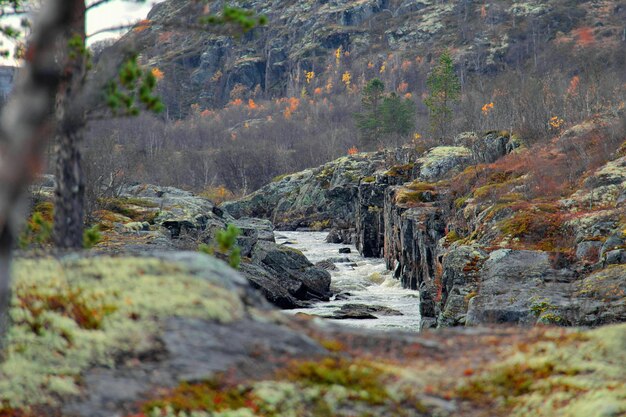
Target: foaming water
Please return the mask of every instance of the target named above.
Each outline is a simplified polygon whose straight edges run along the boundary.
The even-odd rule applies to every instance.
[[[316,263],[323,260],[332,260],[336,267],[337,271],[330,271],[332,278],[331,286],[335,293],[344,294],[349,294],[346,299],[335,299],[328,302],[320,302],[309,308],[286,311],[292,315],[298,312],[323,316],[328,316],[345,304],[381,305],[399,311],[404,315],[396,316],[385,316],[381,315],[376,319],[358,319],[336,320],[337,323],[360,327],[390,330],[419,331],[420,318],[419,307],[419,295],[417,291],[403,289],[399,281],[393,278],[390,272],[386,270],[383,259],[374,258],[362,258],[353,245],[325,243],[327,232],[275,232],[277,243],[286,245],[302,251],[312,263]],[[340,254],[338,249],[348,247],[352,250],[350,254]]]

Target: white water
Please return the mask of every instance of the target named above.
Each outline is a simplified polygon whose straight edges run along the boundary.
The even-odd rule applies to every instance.
[[[337,244],[330,244],[325,242],[327,232],[275,232],[277,244],[286,244],[303,252],[312,263],[333,258],[349,258],[351,263],[335,263],[338,269],[330,272],[332,277],[331,287],[335,293],[350,293],[347,299],[316,303],[313,307],[304,309],[287,310],[287,313],[294,314],[300,312],[313,315],[328,316],[345,304],[381,305],[400,311],[404,315],[394,316],[378,316],[378,319],[357,319],[335,320],[336,323],[362,327],[389,330],[419,331],[420,314],[419,309],[419,295],[417,291],[403,289],[399,281],[395,279],[386,268],[382,259],[361,257],[353,245]],[[351,247],[351,254],[339,254],[339,248]]]

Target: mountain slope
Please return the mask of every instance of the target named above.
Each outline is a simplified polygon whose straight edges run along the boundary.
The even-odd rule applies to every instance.
[[[462,79],[473,74],[490,74],[507,69],[533,68],[542,71],[565,64],[572,76],[578,71],[575,65],[554,58],[573,56],[579,48],[593,47],[593,54],[603,55],[602,65],[623,65],[612,53],[624,46],[626,7],[618,1],[531,0],[513,3],[496,1],[477,2],[471,1],[442,2],[431,0],[369,0],[245,1],[242,6],[269,17],[268,26],[257,29],[238,39],[192,30],[201,6],[185,0],[170,0],[156,5],[148,17],[152,23],[130,35],[141,39],[144,46],[141,52],[146,62],[163,70],[165,77],[164,90],[171,114],[186,115],[193,103],[203,108],[219,106],[229,101],[232,90],[239,85],[252,92],[256,89],[266,97],[300,94],[302,87],[308,87],[304,72],[315,72],[314,84],[324,88],[334,73],[350,72],[354,80],[385,76],[397,86],[404,80],[412,91],[423,87],[423,76],[434,56],[444,48],[452,49]],[[207,6],[209,11],[217,13],[225,2],[216,1]]]

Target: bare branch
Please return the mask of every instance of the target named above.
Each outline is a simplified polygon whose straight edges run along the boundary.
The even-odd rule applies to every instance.
[[[101,29],[87,35],[86,38],[90,38],[99,34],[111,32],[117,32],[125,30],[129,30],[137,26],[138,23],[133,23],[131,24],[119,25]]]
[[[97,0],[92,3],[88,5],[87,4],[86,11],[87,11],[100,6],[111,1],[112,0]]]

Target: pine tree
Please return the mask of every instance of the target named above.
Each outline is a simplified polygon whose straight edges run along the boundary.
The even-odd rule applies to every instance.
[[[355,115],[357,126],[360,132],[363,145],[370,146],[376,142],[384,143],[384,139],[390,136],[405,136],[411,133],[414,128],[414,124],[415,104],[410,100],[401,98],[394,93],[389,94],[385,94],[385,87],[383,82],[378,79],[373,79],[364,87],[362,95],[362,105],[363,111]]]
[[[438,65],[432,70],[427,80],[427,84],[430,94],[424,101],[429,110],[430,114],[431,133],[436,137],[441,139],[445,137],[453,115],[453,111],[451,105],[460,99],[461,89],[460,81],[454,70],[452,59],[448,51],[444,51],[440,56]]]

